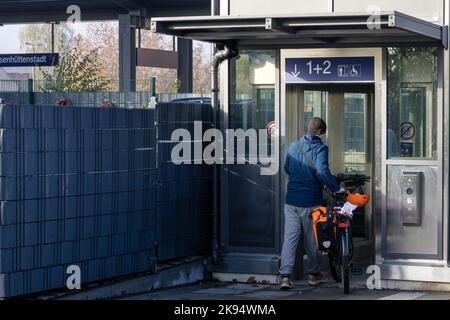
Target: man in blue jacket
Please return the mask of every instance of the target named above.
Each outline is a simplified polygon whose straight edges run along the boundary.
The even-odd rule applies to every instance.
[[[290,279],[293,270],[298,243],[303,232],[306,253],[308,258],[309,284],[313,286],[328,280],[328,275],[321,273],[320,262],[322,253],[317,248],[315,241],[310,213],[318,207],[324,206],[323,189],[325,184],[333,193],[346,192],[337,182],[329,170],[328,147],[322,142],[327,130],[327,124],[320,118],[313,118],[308,125],[308,134],[290,146],[284,168],[289,177],[288,189],[285,207],[285,237],[282,252],[280,273],[281,281],[280,289],[286,290],[292,287]]]

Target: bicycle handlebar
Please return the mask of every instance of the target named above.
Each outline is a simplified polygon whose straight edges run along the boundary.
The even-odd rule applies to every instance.
[[[363,186],[368,182],[370,182],[371,178],[371,177],[365,175],[359,174],[338,174],[336,177],[338,183],[340,184],[344,184],[348,187],[356,187]]]
[[[337,182],[344,188],[353,193],[353,192],[364,193],[363,191],[363,187],[364,187],[366,183],[370,182],[371,178],[367,175],[359,174],[355,173],[357,174],[338,174],[336,177]]]

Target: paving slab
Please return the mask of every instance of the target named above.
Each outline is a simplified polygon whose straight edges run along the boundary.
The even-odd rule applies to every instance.
[[[269,290],[271,291],[262,290],[264,291],[260,291],[248,293],[242,296],[236,297],[237,298],[253,299],[258,300],[276,300],[283,299],[294,296],[295,295],[299,295],[294,291],[275,291]]]
[[[232,284],[228,283],[207,282],[199,284],[167,289],[124,297],[120,299],[133,300],[213,300],[217,301],[236,300],[343,300],[450,300],[450,292],[415,292],[388,290],[369,290],[360,284],[354,282],[349,295],[344,294],[340,285],[331,281],[316,287],[308,286],[307,282],[303,281],[294,282],[293,290],[287,291],[280,291],[277,285]]]
[[[208,288],[210,289],[205,289],[192,292],[192,294],[198,294],[217,295],[235,295],[242,294],[248,291],[245,291],[247,290],[228,288]]]
[[[415,300],[450,300],[450,292],[430,292],[432,293],[428,293],[424,296],[418,298]]]
[[[403,300],[414,300],[422,297],[426,295],[428,293],[424,292],[399,292],[384,297],[379,299],[380,300],[394,300],[398,301]]]
[[[253,291],[263,290],[272,287],[269,285],[259,285],[249,284],[245,284],[235,283],[237,284],[232,284],[225,287],[226,288],[234,289],[238,290]]]
[[[380,290],[379,290],[358,289],[360,290],[355,290],[351,291],[349,295],[342,295],[342,297],[336,299],[339,300],[378,300],[385,297],[396,293],[396,292]]]

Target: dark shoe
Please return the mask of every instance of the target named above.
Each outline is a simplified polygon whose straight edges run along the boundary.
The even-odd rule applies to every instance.
[[[320,273],[319,275],[309,275],[309,285],[312,286],[316,286],[329,280],[329,275],[324,273]]]
[[[290,290],[292,288],[292,284],[289,278],[284,277],[284,278],[281,279],[280,285],[280,289],[283,290]]]

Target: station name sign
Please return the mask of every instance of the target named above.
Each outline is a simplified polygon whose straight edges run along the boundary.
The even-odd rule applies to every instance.
[[[373,82],[375,79],[375,73],[374,69],[375,65],[374,57],[335,57],[319,58],[316,57],[312,58],[286,58],[286,73],[285,77],[286,83],[303,83],[326,82]]]
[[[59,62],[59,54],[52,54],[44,53],[42,54],[0,54],[0,67],[23,67],[44,66],[56,66]]]

